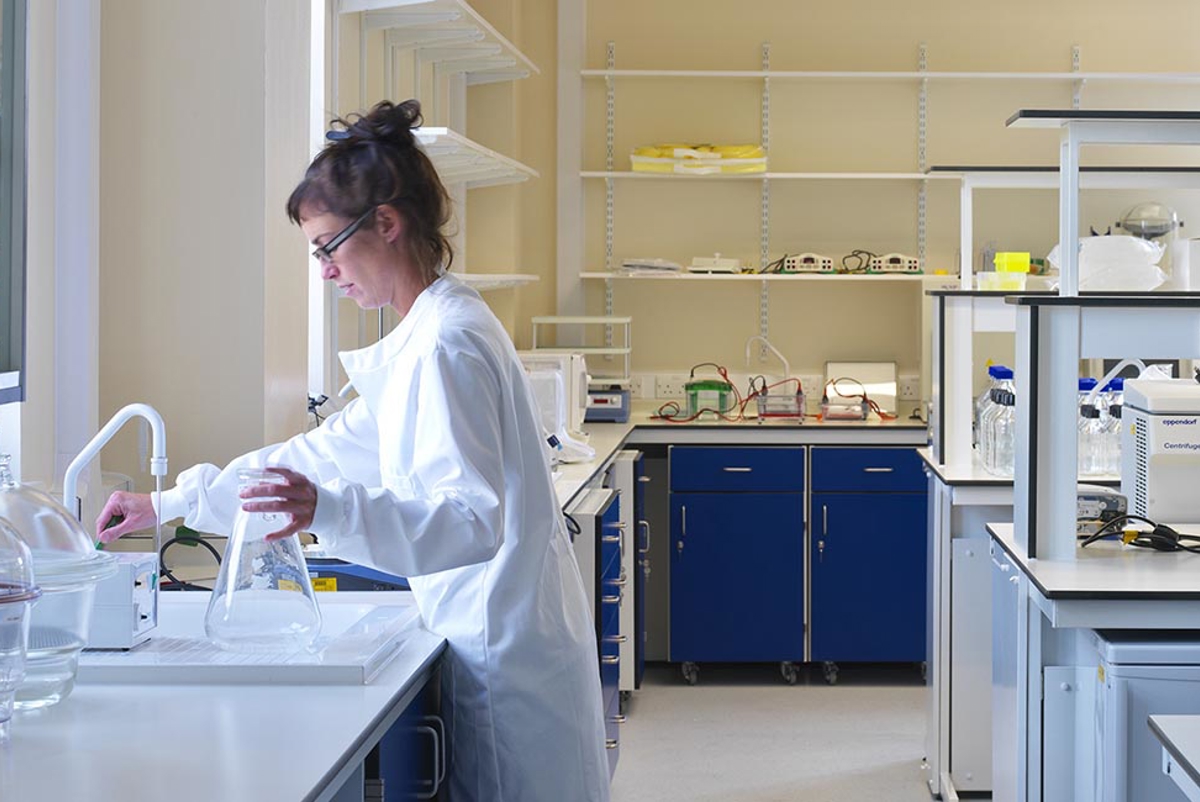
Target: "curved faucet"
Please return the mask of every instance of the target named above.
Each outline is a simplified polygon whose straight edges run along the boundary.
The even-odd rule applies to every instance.
[[[77,495],[78,476],[119,429],[133,417],[142,417],[150,423],[152,436],[150,467],[150,473],[157,478],[158,492],[161,492],[161,480],[167,473],[165,426],[161,415],[152,407],[146,404],[137,403],[126,406],[119,410],[70,463],[64,477],[63,503],[69,510],[73,510],[79,519],[82,515],[82,504]]]
[[[749,338],[746,343],[745,361],[748,367],[751,362],[751,347],[755,341],[759,341],[762,345],[768,349],[780,360],[783,365],[783,379],[787,379],[791,377],[791,372],[789,363],[779,350],[778,350],[764,337],[760,335],[754,335]]]

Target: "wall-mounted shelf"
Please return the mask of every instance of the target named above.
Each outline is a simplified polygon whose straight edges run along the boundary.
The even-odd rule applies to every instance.
[[[463,0],[342,0],[341,13],[364,12],[364,30],[386,30],[389,47],[418,50],[423,61],[437,64],[445,74],[465,73],[468,86],[522,79],[539,72],[536,66],[514,45]]]
[[[1200,84],[1200,73],[1058,72],[900,71],[797,71],[775,70],[666,70],[644,69],[586,69],[582,71],[583,78],[662,78],[751,80],[784,79],[807,81],[842,80],[881,81],[1021,81],[1077,81],[1125,83],[1186,84]]]
[[[1080,188],[1086,189],[1200,189],[1200,166],[1155,167],[1092,166],[1080,168]],[[929,171],[930,176],[954,177],[966,181],[975,189],[1059,189],[1059,166],[956,166],[932,166]]]
[[[936,282],[954,281],[957,277],[944,275],[904,274],[789,274],[763,273],[727,274],[712,273],[705,274],[663,271],[659,273],[647,272],[641,273],[591,272],[581,273],[580,278],[586,280],[620,280],[719,281],[806,281],[919,282],[929,281]]]
[[[628,386],[631,381],[631,356],[632,316],[536,316],[532,317],[532,349],[552,353],[582,353],[586,358],[592,386]],[[571,346],[545,345],[547,339],[545,329],[549,327],[556,329],[561,326],[577,327],[592,326],[603,326],[605,346]],[[602,365],[614,361],[614,357],[620,357],[620,366],[616,371],[603,369]],[[614,345],[614,331],[620,329],[622,345]]]
[[[927,172],[765,172],[755,173],[691,175],[678,173],[662,173],[634,171],[582,171],[581,177],[587,179],[647,179],[670,180],[717,180],[721,181],[740,180],[865,180],[873,181],[882,180],[897,180],[912,181],[958,179],[957,175]]]
[[[537,171],[508,157],[487,148],[445,127],[423,127],[415,131],[416,137],[432,161],[444,183],[465,183],[469,189],[519,182],[538,177]]]
[[[513,288],[538,281],[539,277],[533,274],[499,274],[477,273],[455,273],[458,279],[480,292],[501,289]]]

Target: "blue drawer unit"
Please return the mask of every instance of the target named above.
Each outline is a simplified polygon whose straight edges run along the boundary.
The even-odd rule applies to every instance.
[[[804,448],[728,447],[672,447],[670,451],[670,491],[731,493],[740,492],[804,492]]]
[[[679,448],[670,451],[671,494],[670,660],[682,664],[684,678],[694,684],[700,662],[780,662],[786,679],[796,681],[794,662],[804,660],[804,448]]]
[[[927,481],[920,458],[913,448],[814,448],[812,455],[812,492],[904,492],[925,493]]]
[[[810,560],[810,659],[824,662],[827,681],[836,682],[838,662],[920,662],[925,660],[927,516],[925,477],[914,450],[899,448],[812,448]]]

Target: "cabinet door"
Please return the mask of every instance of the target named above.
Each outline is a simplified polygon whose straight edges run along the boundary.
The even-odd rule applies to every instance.
[[[813,661],[878,662],[921,662],[925,655],[926,531],[926,494],[814,493],[812,497],[811,576],[811,644]]]
[[[436,672],[380,741],[372,757],[368,759],[368,775],[376,774],[371,769],[371,760],[378,759],[378,775],[384,786],[384,798],[400,800],[430,799],[444,781],[445,777],[448,745],[445,741],[445,729],[439,716],[440,702],[439,678]]]
[[[802,493],[740,494],[672,493],[671,500],[670,655],[673,662],[723,661],[736,662],[803,660],[803,497]]]

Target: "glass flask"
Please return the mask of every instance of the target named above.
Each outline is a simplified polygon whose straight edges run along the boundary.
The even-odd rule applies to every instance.
[[[280,540],[267,541],[266,536],[284,527],[287,516],[277,513],[248,512],[239,507],[206,615],[205,629],[210,641],[230,651],[292,653],[310,648],[320,631],[321,617],[298,537],[294,535]],[[278,484],[284,481],[279,475],[261,470],[239,471],[239,491],[261,484]]]
[[[34,583],[31,554],[17,533],[7,521],[0,517],[0,745],[9,738],[9,723],[14,712],[16,692],[25,676],[31,609],[41,593]]]
[[[18,710],[37,709],[55,704],[68,696],[74,686],[79,656],[87,640],[96,584],[117,572],[116,558],[112,554],[96,550],[95,543],[76,518],[57,500],[37,489],[16,482],[9,468],[9,455],[0,455],[0,516],[10,524],[30,552],[33,573],[43,594],[32,610],[24,679],[17,690],[15,705]]]

